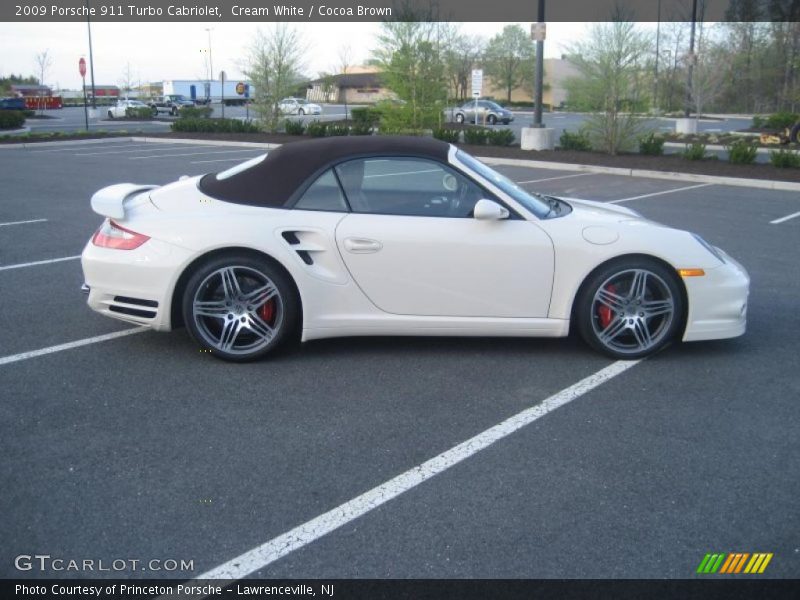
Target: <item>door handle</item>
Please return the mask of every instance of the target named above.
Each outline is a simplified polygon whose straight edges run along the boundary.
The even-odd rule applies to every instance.
[[[379,241],[365,238],[346,238],[344,241],[344,246],[347,251],[358,254],[365,253],[372,253],[380,251],[383,246]]]

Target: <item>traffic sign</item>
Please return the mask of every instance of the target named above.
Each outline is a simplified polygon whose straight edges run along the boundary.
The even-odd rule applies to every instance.
[[[79,61],[79,70],[81,77],[85,77],[86,73],[86,64],[85,60],[82,56]]]
[[[531,39],[538,42],[541,41],[545,41],[546,37],[546,22],[541,22],[539,23],[533,23],[531,26]]]
[[[220,72],[220,82],[224,84],[227,78],[226,72],[224,70]]]
[[[477,97],[481,95],[482,88],[483,74],[483,69],[473,69],[472,72],[471,83],[472,81],[472,95]]]
[[[236,93],[240,95],[244,95],[245,94],[245,90],[246,88],[244,83],[239,81],[236,85],[235,89]]]

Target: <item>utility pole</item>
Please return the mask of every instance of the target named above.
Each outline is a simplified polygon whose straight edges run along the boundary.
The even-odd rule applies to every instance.
[[[685,117],[690,118],[690,113],[693,94],[692,92],[693,82],[693,70],[696,59],[694,51],[695,41],[695,32],[697,16],[697,0],[693,0],[692,19],[690,34],[690,44],[689,57],[687,72],[686,98],[685,109]]]
[[[544,40],[542,35],[536,42],[536,62],[535,85],[535,106],[533,127],[538,128],[543,128],[542,117],[543,85],[543,56]],[[545,0],[538,0],[538,13],[537,20],[539,24],[545,24]]]

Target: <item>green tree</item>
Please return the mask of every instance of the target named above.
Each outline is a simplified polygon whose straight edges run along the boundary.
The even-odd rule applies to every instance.
[[[650,45],[650,40],[629,21],[616,21],[609,23],[597,23],[592,26],[585,40],[574,45],[570,50],[569,60],[574,64],[580,73],[580,81],[572,81],[567,85],[568,92],[579,93],[580,97],[568,97],[569,104],[588,104],[598,112],[590,116],[585,123],[586,131],[594,147],[612,154],[632,147],[643,132],[642,121],[632,114],[638,93],[636,86],[641,80],[636,76],[645,69],[645,61]]]
[[[418,131],[422,129],[432,127],[440,122],[446,90],[446,84],[438,39],[436,23],[419,21],[389,21],[382,23],[382,30],[378,37],[380,47],[373,52],[373,62],[382,69],[382,78],[388,88],[392,90],[403,103],[383,109],[393,114],[386,116],[393,124],[392,128]],[[383,125],[382,130],[388,129]]]
[[[268,31],[258,30],[256,37],[251,46],[249,60],[245,72],[255,88],[254,107],[261,119],[264,127],[271,132],[276,132],[281,118],[281,114],[278,106],[281,99],[291,94],[302,79],[301,72],[304,68],[303,58],[305,51],[305,45],[299,33],[285,24],[280,23]]]
[[[486,74],[497,85],[506,91],[507,101],[511,100],[512,91],[517,87],[527,86],[532,92],[535,63],[535,47],[533,42],[520,25],[508,25],[498,34],[489,40],[484,55],[483,63]]]

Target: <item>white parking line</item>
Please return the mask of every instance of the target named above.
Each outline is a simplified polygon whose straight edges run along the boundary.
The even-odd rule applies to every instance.
[[[770,224],[779,224],[800,216],[800,212],[796,212],[794,213],[781,218],[770,221]]]
[[[199,164],[221,162],[229,162],[245,160],[250,157],[244,157],[236,157],[220,159],[208,160],[192,161],[188,164]],[[252,157],[254,158],[260,154],[257,154]]]
[[[433,458],[411,469],[309,521],[198,576],[197,580],[218,579],[240,579],[271,564],[286,555],[314,541],[408,491],[555,410],[582,396],[605,382],[635,366],[640,361],[617,361],[546,399],[537,405],[530,407]]]
[[[184,156],[207,155],[231,153],[253,152],[253,148],[248,148],[246,149],[218,151],[212,152],[208,151],[204,152],[184,153],[176,154],[167,154],[149,155],[132,157],[128,157],[129,160],[146,159],[152,159],[166,157],[180,157]]]
[[[149,330],[145,327],[137,327],[132,329],[128,329],[111,333],[75,341],[9,356],[0,357],[0,366],[7,364],[58,352],[114,339],[142,332]]]
[[[566,175],[559,176],[549,177],[532,180],[514,182],[520,184],[526,184],[547,181],[563,179],[568,178],[582,177],[583,176],[592,175],[595,173],[580,173],[576,174]]]
[[[73,260],[80,259],[80,255],[76,255],[78,256],[73,256],[53,259],[10,265],[0,266],[0,271],[7,270],[29,267],[60,262]]]
[[[7,226],[25,224],[44,222],[48,221],[46,220],[48,219],[33,219],[35,220],[31,220],[12,222],[0,223],[0,227]]]
[[[74,156],[88,156],[112,154],[135,153],[144,151],[140,148],[136,149],[130,149],[113,151],[97,152],[87,152],[75,153]],[[185,149],[185,145],[176,145],[171,148],[164,148],[162,145],[157,148],[158,151],[167,150],[180,150]],[[200,144],[194,147],[200,148],[204,147],[211,148],[215,146]]]
[[[661,195],[701,188],[713,185],[712,183],[704,183],[701,184],[657,192],[626,198],[610,201],[609,204],[614,204],[651,197]]]

